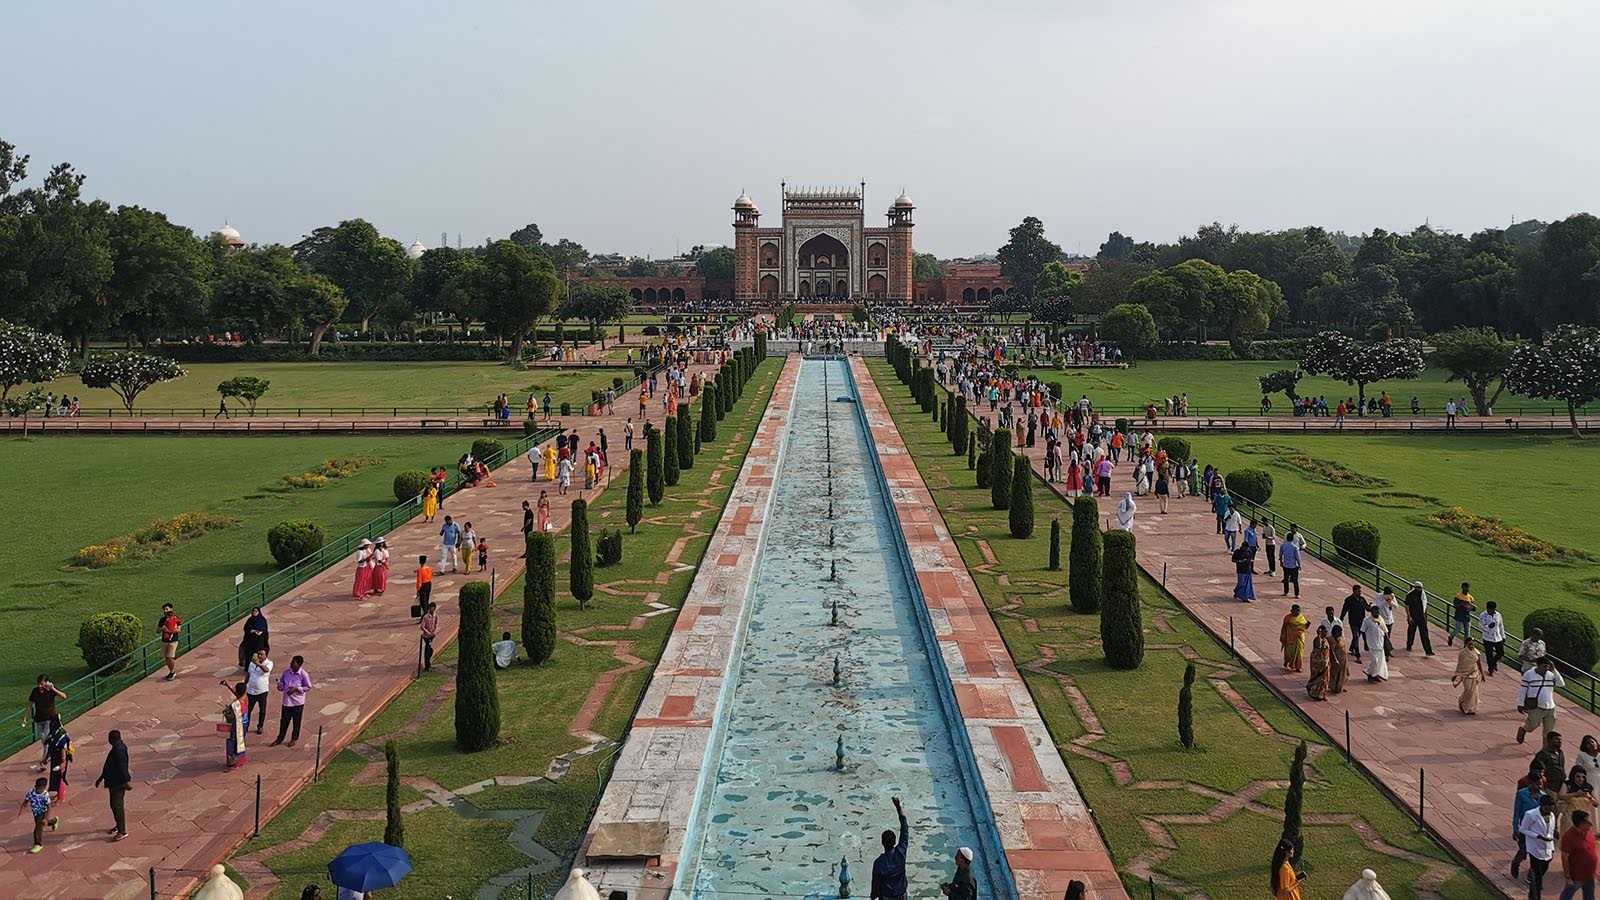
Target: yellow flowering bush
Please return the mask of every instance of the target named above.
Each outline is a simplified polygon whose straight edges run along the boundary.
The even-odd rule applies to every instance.
[[[211,532],[240,524],[240,520],[235,516],[197,511],[188,511],[169,518],[157,519],[127,534],[114,537],[102,544],[90,545],[79,549],[72,558],[71,565],[86,568],[100,568],[131,559],[149,559],[168,548]]]
[[[1504,523],[1498,516],[1481,516],[1470,513],[1457,505],[1428,516],[1428,520],[1448,530],[1491,545],[1505,551],[1527,559],[1545,561],[1576,561],[1586,559],[1587,555],[1583,551],[1557,545],[1532,536],[1519,527]]]
[[[282,477],[286,486],[290,489],[319,489],[326,486],[330,480],[349,477],[357,473],[360,469],[381,463],[381,459],[368,456],[331,457],[324,460],[312,471],[299,474],[284,473]]]

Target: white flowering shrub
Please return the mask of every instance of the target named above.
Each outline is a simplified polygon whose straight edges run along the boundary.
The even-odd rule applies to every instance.
[[[22,384],[48,382],[58,376],[67,366],[68,354],[65,342],[59,337],[0,320],[0,406],[5,406],[12,389]]]
[[[92,388],[111,389],[122,401],[128,412],[132,414],[136,397],[151,385],[181,377],[186,372],[172,359],[135,352],[118,352],[94,356],[85,364],[80,377],[85,386]]]

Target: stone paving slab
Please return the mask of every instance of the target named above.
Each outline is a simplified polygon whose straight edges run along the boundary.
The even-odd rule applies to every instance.
[[[1090,899],[1127,898],[1127,894],[1083,800],[1003,642],[998,631],[863,360],[851,358],[852,371],[880,461],[890,485],[895,510],[916,566],[919,585],[934,619],[936,633],[960,706],[964,725],[975,756],[1021,900],[1057,900],[1072,878],[1086,881]],[[981,703],[982,716],[970,715],[968,705]]]
[[[323,729],[321,760],[326,764],[411,680],[418,662],[419,636],[410,612],[415,557],[425,553],[437,565],[440,522],[424,523],[419,515],[387,534],[393,558],[388,590],[382,598],[349,599],[355,561],[349,557],[266,607],[272,633],[272,658],[281,672],[293,655],[303,654],[313,683],[298,745],[273,747],[281,694],[269,697],[265,736],[248,735],[246,766],[225,770],[222,735],[216,731],[225,697],[219,679],[239,680],[237,630],[230,628],[179,657],[177,680],[168,683],[157,673],[68,723],[77,751],[59,831],[47,834],[44,852],[30,855],[31,829],[11,828],[0,839],[0,892],[19,874],[25,883],[8,895],[20,898],[148,898],[148,868],[154,865],[159,897],[184,896],[207,870],[243,843],[253,831],[256,775],[261,777],[261,820],[266,823],[313,777],[318,727]],[[470,522],[489,542],[497,589],[521,574],[521,500],[536,501],[540,489],[551,490],[553,526],[559,531],[570,518],[570,500],[582,494],[592,501],[604,488],[558,497],[551,482],[532,482],[527,457],[521,454],[492,473],[497,486],[460,491],[448,497],[440,513]],[[92,787],[105,755],[105,735],[119,728],[129,749],[133,786],[126,798],[129,838],[113,844],[103,830],[111,825],[105,792]],[[636,390],[617,399],[618,415],[584,418],[579,433],[584,442],[607,430],[613,465],[627,466],[622,437],[624,419],[639,416]],[[458,625],[455,601],[461,584],[481,578],[476,569],[471,575],[436,572],[432,597],[441,607],[440,648],[454,638]],[[28,767],[39,759],[36,746],[0,762],[0,782],[22,792],[37,776]],[[660,394],[647,406],[647,419],[661,424]],[[643,427],[636,421],[636,435],[642,447]],[[691,366],[691,371],[706,373],[712,366]]]
[[[772,472],[776,471],[791,415],[801,357],[788,356],[726,505],[703,555],[708,562],[695,579],[637,711],[575,862],[589,870],[589,879],[603,894],[615,889],[627,890],[630,897],[657,900],[670,892],[687,836],[686,828],[696,796],[710,741],[714,717],[736,641],[736,634],[757,562],[757,543],[772,493]],[[617,822],[663,823],[668,831],[659,856],[649,861],[588,861],[587,849],[596,829]]]

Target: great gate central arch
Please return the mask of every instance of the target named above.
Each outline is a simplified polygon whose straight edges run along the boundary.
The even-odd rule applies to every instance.
[[[783,210],[781,227],[760,227],[760,212],[748,196],[742,193],[733,206],[735,216],[735,298],[770,302],[819,298],[834,300],[912,300],[914,291],[912,275],[912,214],[915,207],[908,195],[899,195],[887,212],[887,227],[866,227],[862,189],[787,189],[782,190]]]

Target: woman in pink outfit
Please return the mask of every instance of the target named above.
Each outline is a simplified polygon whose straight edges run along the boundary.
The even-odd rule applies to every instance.
[[[374,543],[371,554],[371,581],[370,590],[380,597],[386,589],[390,553],[384,537],[380,536]]]
[[[356,572],[351,595],[353,599],[361,599],[372,590],[373,575],[372,570],[373,555],[372,550],[372,541],[364,538],[360,543],[356,555]]]

